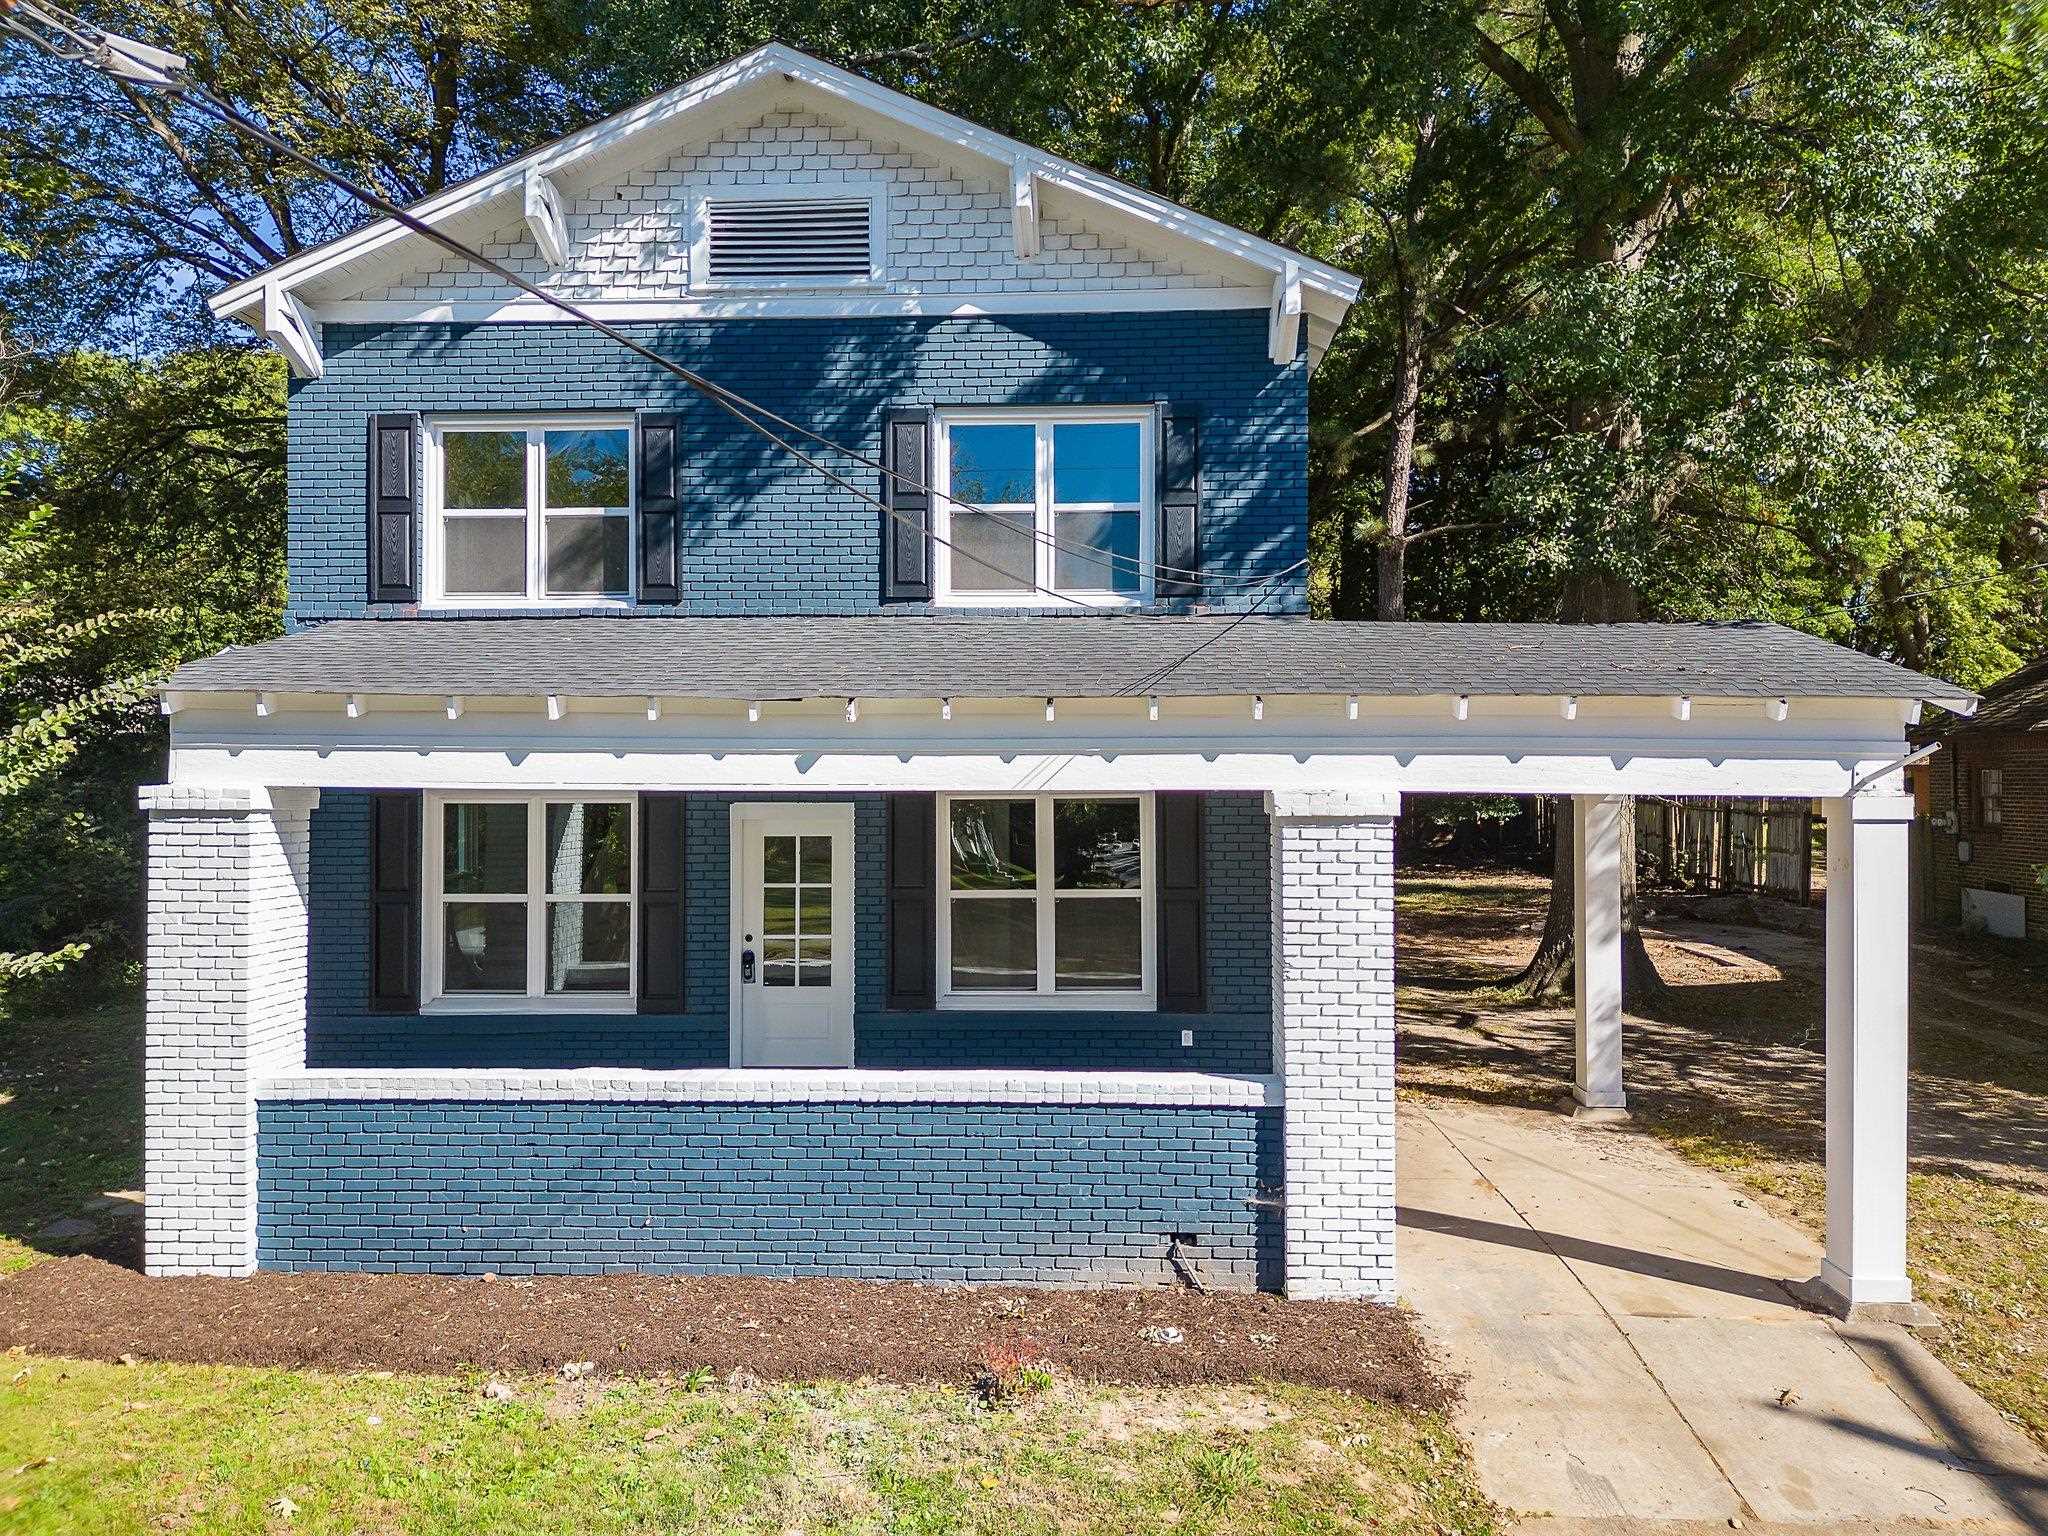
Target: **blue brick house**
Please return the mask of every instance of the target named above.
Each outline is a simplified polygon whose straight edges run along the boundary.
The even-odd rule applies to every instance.
[[[1582,881],[1580,1102],[1620,1107],[1616,835],[1628,792],[1827,795],[1876,910],[1897,828],[1873,807],[1910,708],[1959,691],[1771,626],[1342,626],[1308,619],[1307,384],[1360,287],[1348,274],[780,47],[768,47],[418,205],[414,217],[489,259],[481,264],[391,220],[302,254],[214,298],[290,358],[290,594],[284,638],[186,665],[165,686],[172,771],[151,790],[147,1245],[154,1273],[330,1268],[519,1272],[639,1269],[1071,1284],[1188,1282],[1382,1299],[1394,1294],[1393,823],[1402,793],[1476,789],[1575,795]],[[1849,1127],[1865,1180],[1892,1178],[1884,1106]],[[1898,1287],[1882,1230],[1840,1284],[1869,1300]],[[1857,928],[1842,942],[1882,981],[1889,958]],[[1881,999],[1839,1023],[1886,1039]]]

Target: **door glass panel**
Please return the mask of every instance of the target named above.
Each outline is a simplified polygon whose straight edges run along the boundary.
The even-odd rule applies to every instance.
[[[790,935],[796,933],[796,887],[784,885],[763,885],[762,931],[767,934]]]
[[[796,878],[796,849],[797,839],[793,836],[765,836],[763,840],[763,861],[764,879],[776,882],[793,882]]]
[[[1138,801],[1117,799],[1061,799],[1054,803],[1054,831],[1055,883],[1056,889],[1136,889],[1141,885],[1140,808]]]
[[[1035,884],[1035,803],[1027,800],[956,800],[951,802],[950,825],[952,890],[1028,889]]]
[[[800,878],[805,884],[821,883],[829,885],[832,875],[832,839],[828,836],[806,836],[800,840],[801,868]]]
[[[555,895],[624,894],[630,890],[630,807],[619,803],[550,804],[546,809],[548,892]]]
[[[499,993],[524,994],[527,989],[527,905],[523,902],[455,902],[446,903],[444,928],[443,985],[447,993]]]
[[[791,987],[796,981],[796,940],[787,938],[768,938],[763,941],[763,984],[772,987]]]
[[[513,802],[449,803],[444,809],[444,891],[451,895],[501,894],[524,895],[527,891],[527,805]]]
[[[818,939],[805,938],[799,942],[800,960],[800,985],[807,987],[830,987],[832,979],[830,938]]]
[[[1141,903],[1138,899],[1115,898],[1111,899],[1055,898],[1055,989],[1060,990],[1138,990],[1142,988]]]
[[[832,894],[829,886],[806,886],[802,888],[800,908],[800,932],[807,937],[829,937],[833,931],[832,918]]]
[[[1001,898],[993,899],[954,899],[951,904],[951,973],[954,990],[1035,990],[1037,983],[1036,946],[1036,898]]]
[[[631,906],[623,902],[550,902],[548,910],[548,967],[547,990],[550,994],[624,993],[630,989],[629,965]]]

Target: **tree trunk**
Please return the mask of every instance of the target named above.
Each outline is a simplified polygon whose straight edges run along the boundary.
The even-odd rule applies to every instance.
[[[1383,533],[1378,550],[1376,616],[1383,620],[1405,620],[1405,586],[1409,503],[1420,392],[1425,363],[1422,335],[1424,318],[1419,294],[1412,282],[1403,285],[1382,508]]]

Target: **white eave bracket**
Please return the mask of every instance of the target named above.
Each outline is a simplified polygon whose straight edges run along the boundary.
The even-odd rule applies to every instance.
[[[1016,258],[1020,261],[1034,260],[1040,253],[1041,243],[1039,215],[1038,180],[1029,162],[1020,158],[1012,162],[1011,185],[1014,245]]]
[[[543,260],[551,269],[559,270],[567,264],[571,246],[562,199],[556,185],[536,166],[528,166],[524,174],[523,191],[524,216],[528,229]]]
[[[1298,358],[1303,304],[1301,270],[1298,262],[1288,261],[1275,273],[1269,323],[1269,359],[1275,366],[1287,366]]]
[[[314,321],[295,297],[285,292],[280,283],[272,282],[263,287],[259,328],[262,335],[286,357],[293,375],[302,379],[319,379],[324,369],[318,332]]]

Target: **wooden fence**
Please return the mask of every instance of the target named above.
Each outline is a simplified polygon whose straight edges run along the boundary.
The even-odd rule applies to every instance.
[[[1809,903],[1812,894],[1814,817],[1811,801],[1639,797],[1636,801],[1637,859],[1640,880],[1695,890],[1764,893]]]

